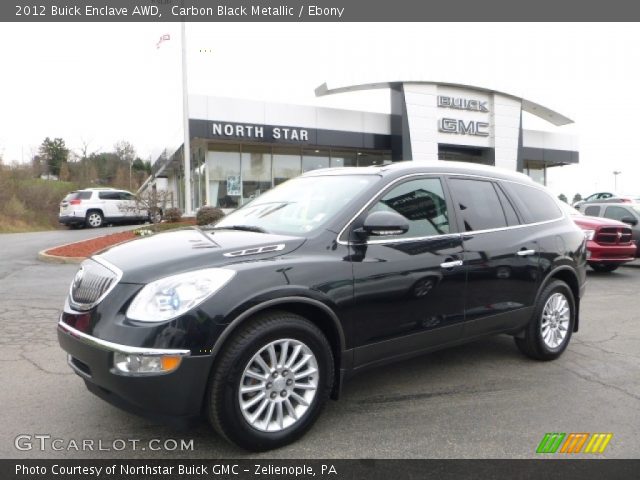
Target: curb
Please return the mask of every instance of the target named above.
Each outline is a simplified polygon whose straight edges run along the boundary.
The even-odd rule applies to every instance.
[[[47,254],[46,251],[52,249],[50,248],[37,252],[37,259],[41,261],[46,263],[63,264],[79,264],[87,258],[85,257],[69,257],[53,255]]]

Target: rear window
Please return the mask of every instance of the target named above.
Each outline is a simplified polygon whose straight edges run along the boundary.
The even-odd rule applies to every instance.
[[[584,214],[588,216],[599,216],[600,207],[598,206],[589,206],[585,208]]]
[[[526,223],[531,223],[548,221],[560,218],[562,216],[562,212],[555,199],[543,189],[516,183],[508,182],[504,182],[503,184],[510,196],[515,202]]]
[[[66,201],[72,200],[79,199],[83,200],[90,199],[93,192],[89,191],[80,191],[78,192],[74,192],[70,194],[67,195],[64,200],[68,200]]]
[[[507,222],[504,211],[499,199],[498,195],[492,182],[480,180],[474,180],[454,178],[450,182],[455,203],[457,204],[463,221],[465,231],[473,231],[493,229],[507,226]]]

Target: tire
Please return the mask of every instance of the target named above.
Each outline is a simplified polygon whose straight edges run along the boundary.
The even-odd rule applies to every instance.
[[[85,226],[92,228],[98,228],[104,225],[104,218],[101,212],[96,210],[88,211],[85,218]]]
[[[296,440],[309,430],[319,415],[331,391],[334,379],[334,367],[332,350],[324,334],[313,324],[299,315],[281,311],[274,311],[257,316],[235,333],[220,353],[210,379],[206,407],[208,419],[216,431],[228,440],[245,449],[253,451],[264,451],[283,446]],[[275,377],[259,367],[258,355],[271,368],[270,344],[276,360],[279,376]],[[317,372],[293,381],[292,372],[295,368],[298,373],[313,372],[314,360]],[[295,385],[315,386],[315,389],[296,389]],[[243,393],[239,391],[241,387],[255,390]],[[283,350],[287,353],[286,360],[281,364]],[[307,354],[312,354],[312,358],[302,363]],[[299,402],[296,395],[305,401]],[[294,350],[301,345],[297,354]],[[252,424],[250,419],[257,416]],[[293,416],[289,407],[293,407]],[[254,374],[263,379],[258,380]]]
[[[515,337],[515,342],[519,350],[528,357],[538,360],[546,361],[556,359],[563,353],[570,341],[575,323],[575,301],[572,291],[566,283],[560,280],[553,280],[542,291],[536,304],[533,316],[526,328],[522,338]],[[556,306],[565,306],[568,311],[556,318],[549,318],[548,314],[554,311]],[[546,332],[551,331],[547,337],[543,333],[543,322],[547,323]],[[564,332],[564,337],[560,338],[562,332]],[[559,328],[554,328],[555,324]]]
[[[603,264],[591,263],[589,264],[594,271],[599,272],[612,272],[616,270],[619,266],[620,265],[614,264]]]

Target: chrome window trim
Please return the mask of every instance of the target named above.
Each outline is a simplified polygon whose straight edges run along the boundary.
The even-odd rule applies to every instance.
[[[90,310],[96,306],[106,298],[106,297],[115,287],[119,283],[123,276],[123,271],[114,265],[97,255],[94,256],[90,257],[86,260],[92,260],[114,273],[116,276],[110,287],[94,302],[90,304],[85,304],[77,303],[74,301],[72,293],[74,281],[72,281],[69,287],[69,302],[71,306],[80,308],[82,312]]]
[[[425,172],[408,174],[395,179],[374,195],[346,224],[340,231],[337,238],[337,243],[341,245],[349,245],[349,242],[342,240],[342,236],[352,223],[372,204],[374,200],[387,191],[397,183],[403,180],[414,177],[438,177],[445,176],[477,178],[494,182],[498,181],[514,183],[533,188],[547,192],[537,185],[520,182],[513,180],[473,174],[468,174],[457,172]],[[553,223],[565,219],[568,215],[559,207],[561,215],[557,218],[540,222],[524,223],[524,224],[474,231],[452,233],[422,237],[418,237],[391,239],[369,240],[354,245],[365,245],[408,242],[451,237],[466,235],[472,235],[488,233]]]
[[[72,336],[86,344],[106,351],[126,354],[139,355],[165,355],[188,356],[191,354],[190,350],[182,349],[163,349],[153,348],[135,347],[118,344],[97,338],[82,332],[66,324],[60,319],[58,323],[58,329]]]

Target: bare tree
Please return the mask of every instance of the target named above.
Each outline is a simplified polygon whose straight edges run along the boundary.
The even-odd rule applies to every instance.
[[[172,201],[172,192],[164,190],[157,190],[155,186],[154,186],[136,195],[135,205],[133,206],[122,204],[118,207],[123,211],[147,212],[151,224],[159,223],[162,219],[163,213],[168,205],[171,205]]]

